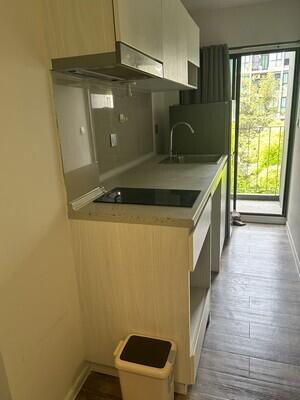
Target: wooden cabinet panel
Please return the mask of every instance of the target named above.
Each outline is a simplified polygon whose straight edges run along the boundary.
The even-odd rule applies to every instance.
[[[196,380],[196,377],[199,364],[202,348],[204,340],[207,324],[209,318],[210,308],[210,290],[208,290],[206,295],[204,299],[204,305],[199,326],[197,330],[197,336],[191,350],[190,363],[190,384],[194,384]]]
[[[199,28],[182,4],[179,0],[162,0],[163,28],[163,47],[164,69],[164,78],[184,84],[188,84],[188,61],[192,62],[194,65],[199,66],[199,49],[200,45],[199,36]]]
[[[188,84],[188,27],[189,23],[188,16],[189,16],[187,11],[180,1],[178,3],[178,13],[176,27],[177,25],[177,49],[178,71],[178,82],[185,84]]]
[[[195,271],[190,273],[187,268],[189,256],[189,229],[174,227],[142,225],[96,221],[79,221],[73,220],[71,224],[77,274],[87,346],[87,359],[101,369],[103,366],[110,367],[114,365],[113,352],[118,342],[129,334],[135,332],[172,339],[177,343],[178,349],[176,360],[175,382],[184,385],[194,383],[209,313],[210,273],[210,229],[207,231]],[[206,207],[206,212],[211,210]],[[203,219],[198,222],[203,223]]]
[[[179,347],[176,358],[175,381],[188,384],[190,378],[189,289],[189,273],[187,269],[188,257],[188,229],[184,228],[90,221],[71,221],[72,231],[77,272],[87,344],[87,359],[91,362],[112,367],[114,366],[113,352],[118,342],[132,332],[136,332],[173,339]]]
[[[223,170],[222,182],[221,187],[221,214],[220,219],[221,217],[220,230],[220,253],[222,253],[223,248],[225,239],[226,231],[226,222],[227,202],[227,164],[226,164]]]
[[[220,264],[220,241],[221,219],[221,200],[222,178],[218,183],[218,185],[214,192],[212,196],[212,241],[211,251],[212,263],[212,271],[219,272]]]
[[[170,81],[183,85],[194,84],[195,79],[190,79],[188,71],[188,60],[195,65],[199,64],[197,57],[199,53],[199,30],[180,0],[68,0],[45,0],[45,17],[48,36],[50,58],[62,58],[114,52],[117,40],[155,59],[164,62],[164,77]]]
[[[178,77],[177,44],[177,32],[178,28],[176,23],[177,19],[178,9],[177,0],[163,0],[162,4],[163,22],[163,50],[164,72],[164,76],[165,78],[173,81],[177,81]]]
[[[195,267],[200,253],[205,239],[209,228],[211,223],[212,202],[210,197],[204,208],[197,224],[194,230],[190,235],[189,240],[189,268],[192,272]]]
[[[187,27],[188,39],[188,60],[198,67],[199,67],[200,63],[200,30],[198,26],[191,17],[192,16],[188,15],[188,23]]]
[[[116,34],[116,40],[124,43],[160,61],[163,61],[162,46],[162,0],[140,0],[136,1],[130,0],[113,0],[114,7]]]
[[[227,199],[227,163],[223,169],[222,174],[218,183],[217,187],[212,195],[212,244],[211,248],[212,264],[212,271],[219,272],[220,266],[220,260],[223,247],[225,239],[226,229],[226,221]]]
[[[50,51],[50,58],[68,57],[109,52],[115,51],[115,38],[112,0],[45,0],[45,13]]]

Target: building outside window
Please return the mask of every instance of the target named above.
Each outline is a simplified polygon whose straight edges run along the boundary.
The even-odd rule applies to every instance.
[[[252,68],[255,72],[256,71],[260,69],[260,57],[261,59],[260,55],[253,55],[252,64]]]
[[[280,67],[282,64],[283,53],[279,52],[281,53],[271,53],[269,58],[270,60],[270,67]]]
[[[288,84],[288,79],[289,75],[288,72],[284,72],[283,75],[282,83],[284,84]]]
[[[287,102],[287,98],[286,97],[282,97],[281,100],[281,113],[285,113],[286,109]]]
[[[280,73],[275,73],[274,76],[276,80],[280,80],[281,78],[281,73],[279,72]]]
[[[261,61],[260,59],[261,66],[263,70],[267,70],[269,66],[269,56],[268,54],[265,54],[261,55]]]
[[[277,52],[279,53],[261,54],[257,54],[250,56],[244,56],[242,59],[242,75],[249,77],[249,82],[259,84],[260,80],[267,74],[272,73],[274,77],[277,81],[279,86],[278,97],[276,107],[278,107],[278,117],[282,118],[286,110],[287,104],[287,90],[289,78],[289,74],[288,71],[290,63],[290,52]]]

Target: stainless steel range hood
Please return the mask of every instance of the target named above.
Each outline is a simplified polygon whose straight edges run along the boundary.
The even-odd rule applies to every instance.
[[[163,78],[163,64],[124,44],[120,42],[116,42],[116,52],[89,55],[64,58],[53,59],[52,64],[53,70],[63,72],[70,73],[77,76],[98,78],[101,79],[108,79],[114,81],[133,81],[156,77]]]

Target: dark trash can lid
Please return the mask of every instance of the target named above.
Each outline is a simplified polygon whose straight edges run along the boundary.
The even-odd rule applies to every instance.
[[[164,368],[168,358],[172,345],[169,341],[134,335],[129,338],[121,354],[120,358],[121,360],[138,364],[156,368]]]

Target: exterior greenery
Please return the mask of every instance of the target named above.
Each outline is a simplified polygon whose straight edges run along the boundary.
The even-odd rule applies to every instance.
[[[284,115],[278,113],[279,91],[279,83],[273,73],[264,73],[266,74],[242,75],[241,84],[240,111],[239,157],[238,161],[239,165],[238,172],[238,194],[267,194],[278,195],[280,187],[280,179],[282,155],[284,138]]]

